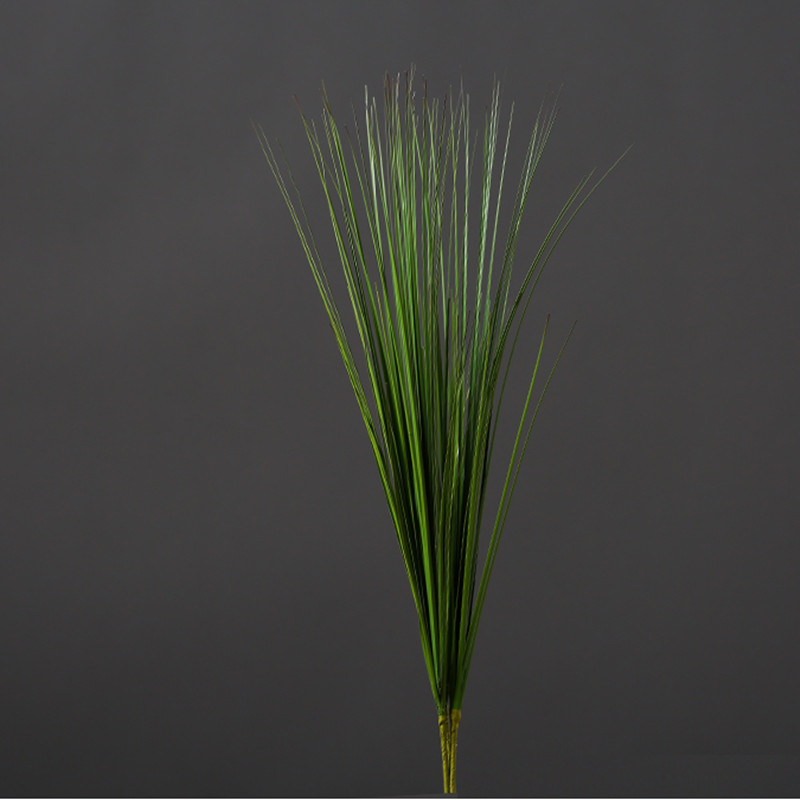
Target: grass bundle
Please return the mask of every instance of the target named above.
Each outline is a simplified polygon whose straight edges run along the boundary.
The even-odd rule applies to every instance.
[[[300,191],[284,157],[282,167],[262,128],[255,126],[261,147],[289,210],[333,330],[370,441],[409,580],[418,618],[424,658],[438,713],[445,794],[455,792],[456,747],[463,700],[481,616],[508,511],[535,420],[574,325],[534,398],[549,322],[545,320],[482,566],[479,571],[479,544],[494,443],[511,360],[534,291],[551,254],[573,218],[603,178],[592,184],[592,172],[580,181],[561,208],[515,289],[511,280],[520,229],[532,182],[556,116],[555,102],[542,105],[527,146],[504,240],[497,238],[514,106],[501,137],[500,87],[495,83],[480,135],[471,131],[469,97],[462,90],[439,101],[424,95],[418,110],[412,70],[393,81],[386,75],[381,115],[377,100],[365,89],[365,112],[352,131],[339,129],[324,88],[321,131],[300,112],[327,204],[356,330],[348,335],[312,231]],[[357,335],[364,359],[357,362],[352,340]]]

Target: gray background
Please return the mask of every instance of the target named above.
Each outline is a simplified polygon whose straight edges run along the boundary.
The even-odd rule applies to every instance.
[[[480,113],[497,72],[516,107],[512,175],[542,96],[563,83],[562,111],[536,183],[520,263],[572,186],[590,167],[607,167],[630,142],[635,148],[587,207],[560,247],[531,311],[496,463],[507,451],[543,317],[552,312],[552,352],[574,319],[580,320],[537,425],[494,573],[464,706],[459,769],[460,795],[800,795],[800,615],[798,479],[798,43],[800,7],[797,3],[532,2],[528,3],[294,2],[28,2],[0,4],[0,213],[0,434],[2,441],[0,588],[0,792],[13,795],[393,795],[439,791],[438,732],[407,583],[365,434],[308,268],[249,124],[252,117],[286,145],[332,265],[336,266],[292,95],[316,116],[323,79],[340,114],[413,61],[439,96],[462,78]]]

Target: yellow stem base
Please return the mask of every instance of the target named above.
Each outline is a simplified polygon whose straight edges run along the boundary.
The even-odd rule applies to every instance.
[[[453,795],[456,791],[455,772],[456,768],[457,734],[461,716],[461,709],[451,709],[449,714],[439,716],[438,721],[440,733],[444,784],[444,793]]]

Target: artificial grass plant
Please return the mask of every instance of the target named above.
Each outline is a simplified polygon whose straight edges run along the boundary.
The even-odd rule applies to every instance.
[[[520,228],[534,176],[557,114],[555,102],[542,104],[529,140],[504,237],[498,242],[513,106],[501,136],[500,88],[496,81],[480,132],[471,131],[469,96],[461,90],[438,101],[423,93],[421,108],[415,98],[414,69],[393,81],[386,75],[382,108],[365,88],[365,110],[352,131],[340,129],[323,88],[322,130],[300,113],[327,204],[356,330],[348,334],[313,234],[300,191],[284,158],[282,166],[261,127],[255,126],[261,147],[289,210],[333,330],[370,441],[409,580],[418,618],[424,658],[438,714],[445,793],[454,793],[457,737],[466,685],[487,590],[512,497],[534,423],[574,325],[545,377],[539,373],[550,317],[545,318],[497,509],[493,513],[487,550],[479,572],[479,546],[492,456],[510,364],[533,293],[559,239],[600,181],[585,175],[568,197],[514,289],[511,278]],[[356,335],[364,359],[356,358],[353,341]],[[534,397],[536,380],[544,383]]]

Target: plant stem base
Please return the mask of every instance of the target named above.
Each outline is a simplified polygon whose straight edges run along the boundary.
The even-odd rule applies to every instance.
[[[455,774],[456,766],[457,736],[461,715],[461,709],[451,709],[448,713],[439,716],[438,721],[440,733],[444,784],[444,793],[453,795],[456,791]]]

